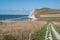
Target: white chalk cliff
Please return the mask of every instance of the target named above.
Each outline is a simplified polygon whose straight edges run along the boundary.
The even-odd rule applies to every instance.
[[[34,14],[35,10],[32,10],[29,16],[27,16],[33,20],[36,20],[37,19]]]

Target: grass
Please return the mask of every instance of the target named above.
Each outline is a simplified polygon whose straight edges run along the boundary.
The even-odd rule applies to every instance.
[[[49,31],[51,31],[52,36],[52,40],[57,40],[57,39],[52,31],[51,26],[48,27],[50,27],[48,31],[48,38],[49,36]],[[49,21],[48,20],[48,24],[53,22]],[[53,25],[54,25],[54,24],[53,23]]]
[[[52,21],[48,21],[48,23],[44,26],[42,26],[44,27],[35,34],[36,36],[33,37],[32,40],[45,40],[45,38],[47,26],[49,23],[52,23],[54,27],[56,30],[57,31],[60,33],[60,27],[59,27],[51,22]],[[51,31],[52,37],[53,40],[57,40],[56,36],[55,35],[52,31],[51,26],[49,26],[50,28],[48,31],[48,36],[49,38],[49,31]],[[50,39],[48,39],[48,40],[49,40]]]
[[[57,39],[52,31],[51,26],[50,29],[52,36],[53,40],[57,40]]]
[[[49,23],[53,24],[53,26],[58,33],[60,33],[60,27],[55,24],[51,22]],[[58,40],[55,35],[53,31],[52,33],[52,28],[50,27],[51,32],[53,40]]]
[[[43,25],[43,23],[42,24],[39,22],[38,24],[37,22],[31,23],[29,22],[29,23],[23,23],[21,24],[19,23],[19,27],[18,27],[18,25],[16,25],[16,24],[18,24],[17,22],[14,26],[13,29],[12,29],[12,27],[10,27],[12,30],[11,31],[13,36],[12,37],[14,38],[13,40],[15,40],[15,35],[14,35],[15,33],[14,32],[16,30],[17,33],[18,33],[18,36],[16,37],[17,40],[28,40],[29,37],[29,34],[30,32],[34,32],[34,34],[32,34],[32,40],[45,40],[45,35],[46,35],[47,26],[48,24],[51,23],[50,21],[46,24],[44,26],[42,26]],[[57,40],[53,32],[49,29],[49,31],[51,31],[52,33],[53,40]],[[7,35],[4,36],[4,40],[8,38],[9,39],[11,38],[11,36]],[[54,27],[57,27],[56,29],[57,31],[60,32],[60,27],[58,27],[55,24]],[[8,26],[3,29],[7,29],[8,27]],[[49,32],[48,32],[48,37],[49,37]],[[5,32],[11,29],[6,30]],[[15,25],[17,26],[15,27]],[[14,28],[16,28],[15,30]],[[21,28],[20,30],[19,28]],[[14,29],[14,31],[12,31]],[[5,26],[6,26],[6,23]],[[9,36],[9,37],[6,36]],[[21,29],[23,29],[21,30]],[[29,30],[29,29],[31,29]],[[23,25],[24,24],[24,25]],[[40,24],[41,24],[41,25]],[[19,30],[18,29],[19,29]],[[10,32],[10,31],[9,31]],[[12,40],[12,39],[11,40]]]
[[[53,40],[57,40],[57,39],[52,31],[51,32]]]
[[[4,35],[3,40],[17,40],[14,36],[10,35]]]
[[[51,32],[52,36],[52,40],[57,40],[57,39],[52,31],[51,26],[50,24],[48,32],[48,36],[49,34],[49,30]],[[51,23],[53,22],[48,22]]]
[[[45,38],[47,27],[48,24],[45,24],[47,25],[43,25],[45,26],[35,34],[37,36],[33,36],[35,37],[31,40],[45,40]]]
[[[38,31],[38,30],[40,31],[42,27],[43,28],[43,25],[45,25],[47,23],[42,21],[40,22],[40,21],[33,21],[33,22],[31,22],[29,21],[29,22],[19,22],[18,20],[17,22],[3,22],[3,23],[2,22],[0,23],[0,34],[2,34],[2,35],[0,35],[0,37],[1,39],[6,40],[10,39],[11,37],[9,36],[11,34],[13,36],[13,38],[16,38],[16,40],[28,40],[29,39],[29,33],[32,33],[33,36],[37,30]],[[15,40],[15,39],[13,39],[13,40]],[[7,34],[9,34],[7,35]],[[5,35],[5,36],[4,35]],[[41,35],[42,36],[42,35]],[[8,37],[7,37],[8,36]],[[33,38],[33,37],[32,37]],[[12,40],[12,39],[11,39]]]
[[[60,35],[60,26],[53,24],[55,29],[56,29],[56,30]]]

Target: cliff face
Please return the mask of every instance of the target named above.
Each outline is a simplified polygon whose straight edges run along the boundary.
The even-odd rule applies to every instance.
[[[29,18],[33,19],[31,20],[36,20],[37,18],[36,19],[34,12],[35,14],[35,10],[32,10],[29,16]]]
[[[29,18],[31,18],[35,20],[40,20],[41,19],[40,15],[50,15],[54,14],[52,15],[59,14],[60,14],[60,10],[53,9],[47,8],[41,8],[43,9],[38,9],[32,10],[29,16]]]

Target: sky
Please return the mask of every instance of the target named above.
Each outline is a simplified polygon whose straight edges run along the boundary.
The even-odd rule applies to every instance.
[[[31,11],[35,9],[48,8],[56,9],[60,9],[60,0],[0,0],[0,15],[29,15]]]

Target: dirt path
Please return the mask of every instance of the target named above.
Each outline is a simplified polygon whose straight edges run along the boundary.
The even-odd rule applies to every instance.
[[[45,40],[52,40],[52,36],[50,28],[50,24],[48,24],[47,27],[46,35],[45,36]]]
[[[52,30],[54,33],[55,37],[59,40],[60,40],[60,35],[55,29],[52,23],[51,25]]]
[[[48,26],[47,28],[46,35],[45,36],[45,40],[48,40],[47,35],[48,37]]]

